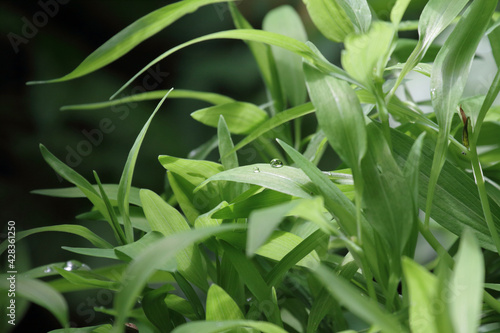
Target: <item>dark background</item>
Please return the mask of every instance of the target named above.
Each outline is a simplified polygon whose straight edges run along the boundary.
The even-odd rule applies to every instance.
[[[71,185],[60,179],[42,159],[38,146],[41,142],[55,155],[65,162],[69,151],[76,148],[86,138],[82,132],[97,129],[102,118],[109,118],[115,128],[112,132],[104,135],[101,143],[92,146],[92,151],[73,168],[93,183],[92,169],[98,172],[103,183],[118,183],[122,169],[134,140],[158,102],[142,102],[130,110],[129,115],[123,120],[109,108],[89,111],[58,111],[64,105],[105,101],[124,83],[154,57],[183,42],[212,32],[233,29],[232,20],[225,4],[208,5],[180,20],[138,46],[122,58],[98,71],[78,79],[61,83],[26,86],[26,81],[58,78],[71,71],[90,53],[132,22],[171,1],[90,1],[66,0],[67,4],[58,5],[58,12],[15,49],[9,39],[14,34],[22,37],[26,21],[33,22],[34,17],[43,9],[38,1],[4,1],[0,3],[1,54],[0,101],[0,197],[2,205],[0,224],[2,233],[8,220],[15,220],[17,231],[48,225],[81,223],[107,238],[107,224],[75,220],[75,215],[88,211],[91,207],[86,199],[69,199],[53,198],[29,194],[33,189],[66,187]],[[256,66],[245,44],[241,41],[223,40],[206,42],[189,47],[161,61],[158,69],[169,74],[157,89],[186,89],[221,93],[239,100],[259,104],[266,103],[265,90]],[[158,163],[157,156],[163,154],[183,157],[214,135],[216,130],[198,123],[190,117],[190,113],[209,104],[185,99],[172,99],[167,101],[152,123],[141,149],[133,181],[134,186],[162,193],[165,169]],[[100,265],[60,249],[61,246],[88,246],[86,241],[68,234],[42,233],[27,238],[17,244],[17,266],[20,270],[72,259],[79,259],[94,267]],[[237,6],[255,28],[261,28],[262,17],[271,9],[285,3],[293,5],[302,17],[309,37],[331,61],[338,63],[341,46],[329,42],[315,30],[301,1],[246,1]],[[19,312],[15,332],[45,332],[60,326],[49,312],[33,304],[22,321]],[[76,326],[87,326],[102,323],[97,319],[72,312],[71,319]],[[381,17],[387,17],[393,1],[369,1]],[[69,305],[72,310],[85,299],[85,294],[69,295]],[[407,19],[411,17],[425,1],[413,1]],[[308,120],[309,130],[314,131],[314,116]],[[216,160],[218,156],[211,154],[211,159]],[[140,77],[135,84],[142,82]]]

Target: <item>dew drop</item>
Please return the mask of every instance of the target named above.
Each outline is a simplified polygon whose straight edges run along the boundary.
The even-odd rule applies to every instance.
[[[82,267],[82,263],[78,261],[74,260],[68,260],[63,268],[63,269],[67,271],[72,271],[80,269]]]
[[[277,159],[273,159],[270,161],[270,165],[275,168],[281,168],[283,166],[283,162],[281,160]]]
[[[261,170],[257,167],[254,167],[253,172],[255,173],[259,173],[260,171]]]
[[[44,269],[44,273],[45,273],[49,274],[47,273],[52,273],[53,271],[53,269],[49,266],[48,266]]]

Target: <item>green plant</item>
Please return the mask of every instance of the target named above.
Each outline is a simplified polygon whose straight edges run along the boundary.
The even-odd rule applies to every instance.
[[[154,99],[162,99],[132,146],[119,184],[102,184],[94,171],[95,186],[41,146],[42,157],[62,177],[75,186],[71,188],[36,191],[49,196],[87,197],[93,205],[88,217],[108,222],[115,239],[105,239],[80,225],[49,226],[18,233],[17,240],[39,232],[52,231],[74,233],[92,242],[93,248],[63,248],[74,253],[111,259],[122,263],[85,271],[79,265],[51,264],[17,275],[19,293],[51,311],[64,327],[68,325],[68,308],[60,292],[99,288],[116,292],[112,309],[95,309],[115,317],[114,323],[89,327],[86,331],[121,332],[132,322],[143,332],[223,332],[227,331],[300,332],[380,331],[385,332],[471,332],[498,330],[500,303],[496,298],[500,242],[500,199],[498,169],[500,154],[498,136],[500,108],[492,106],[500,88],[498,71],[484,96],[462,97],[479,41],[487,34],[496,62],[500,64],[497,0],[454,1],[429,0],[417,21],[401,21],[410,0],[396,0],[387,22],[377,18],[366,0],[303,0],[314,25],[332,42],[345,44],[340,67],[330,63],[308,39],[299,16],[290,5],[273,9],[264,19],[263,30],[252,29],[234,2],[227,2],[236,28],[193,39],[160,55],[117,91],[114,97],[154,64],[189,45],[215,39],[238,39],[246,42],[256,61],[270,97],[265,108],[217,94],[180,90],[147,92],[102,103],[69,106],[65,109],[96,109],[127,102]],[[132,187],[132,177],[139,150],[153,117],[168,98],[195,98],[214,104],[191,114],[195,120],[217,129],[217,139],[202,144],[195,157],[187,159],[163,155],[158,160],[167,171],[167,190],[160,195],[149,190]],[[67,81],[91,73],[123,56],[136,45],[200,6],[224,2],[220,0],[184,0],[165,6],[131,24],[87,57],[74,71],[58,79],[36,83]],[[404,79],[412,70],[429,77],[432,112],[420,111],[429,102],[413,102]],[[419,234],[437,251],[437,259],[423,266],[414,260]],[[331,171],[321,171],[318,167],[328,142],[342,162]],[[237,152],[245,147],[269,162],[239,166]],[[435,56],[427,56],[439,34],[453,23],[453,30]],[[319,129],[304,136],[301,119],[314,112]],[[397,37],[399,32],[418,29],[420,39],[413,43]],[[453,244],[444,245],[435,235],[437,229],[456,236]],[[218,146],[220,163],[203,159]],[[39,278],[60,274],[60,279],[41,284]],[[461,106],[467,115],[464,130],[458,111]],[[469,135],[465,147],[458,138],[463,131]],[[407,92],[405,99],[396,93],[398,86]],[[232,135],[245,136],[234,146]],[[83,329],[66,328],[67,332],[79,332]],[[422,221],[418,210],[426,210]],[[390,117],[398,123],[391,126]]]

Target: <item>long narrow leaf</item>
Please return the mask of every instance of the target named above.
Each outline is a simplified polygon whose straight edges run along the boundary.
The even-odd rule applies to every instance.
[[[122,104],[135,103],[135,102],[153,100],[161,100],[168,92],[168,90],[158,90],[156,91],[150,91],[129,96],[109,101],[93,103],[63,106],[60,111],[75,110],[88,110],[104,108]],[[214,93],[203,92],[187,90],[173,90],[168,94],[168,98],[182,98],[199,100],[216,105],[234,102],[234,99],[226,96]]]
[[[218,39],[236,39],[259,42],[283,48],[299,55],[319,68],[332,75],[363,87],[362,84],[353,79],[343,70],[319,57],[305,44],[293,38],[270,32],[250,29],[240,29],[238,30],[231,30],[218,32],[194,39],[175,47],[159,56],[149,63],[114,94],[111,99],[115,97],[124,89],[129,85],[140,75],[145,72],[148,68],[177,51],[191,45],[204,41]]]
[[[43,81],[32,81],[27,84],[49,83],[64,81],[80,77],[90,73],[103,67],[121,57],[143,41],[165,28],[183,16],[196,10],[200,7],[208,4],[221,2],[232,1],[230,0],[192,0],[190,1],[180,1],[163,7],[146,15],[133,23],[121,31],[110,39],[91,54],[76,68],[71,72],[61,78]]]
[[[142,142],[153,118],[158,111],[172,89],[172,87],[158,104],[156,108],[142,129],[135,141],[129,153],[119,184],[117,197],[118,201],[118,207],[123,220],[123,223],[125,231],[125,237],[128,242],[133,242],[133,230],[129,215],[129,200],[131,184],[136,161]]]
[[[462,17],[458,24],[441,49],[436,59],[431,77],[431,97],[434,110],[440,129],[437,145],[434,157],[427,198],[425,222],[428,226],[434,195],[435,187],[445,159],[446,148],[448,144],[448,136],[451,126],[451,119],[462,95],[477,46],[483,36],[491,16],[495,9],[497,1],[491,0],[478,0],[473,2]]]
[[[34,228],[26,231],[21,231],[16,234],[16,240],[18,241],[28,236],[42,232],[63,232],[77,235],[83,237],[97,247],[107,249],[112,248],[113,246],[87,228],[79,225],[57,225],[55,226],[50,226]],[[7,248],[8,242],[2,242],[0,245],[0,253],[3,253]]]
[[[166,237],[150,245],[145,249],[141,253],[127,268],[123,275],[122,282],[122,287],[115,297],[115,307],[117,314],[113,332],[122,332],[125,321],[129,311],[133,306],[142,289],[157,267],[167,263],[173,259],[179,251],[197,242],[214,235],[239,229],[244,229],[244,226],[227,225],[210,228],[204,228]]]

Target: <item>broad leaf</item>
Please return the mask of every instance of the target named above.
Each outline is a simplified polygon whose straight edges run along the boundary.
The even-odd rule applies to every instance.
[[[456,262],[450,283],[450,287],[453,298],[449,300],[450,313],[455,332],[460,333],[473,333],[477,332],[479,327],[483,300],[483,287],[485,271],[483,255],[471,231],[466,231],[463,235],[457,255]]]
[[[281,86],[292,106],[297,106],[305,102],[306,98],[306,89],[304,81],[304,76],[302,68],[302,58],[284,49],[273,46],[271,47],[276,63],[277,70],[279,75]],[[269,31],[288,36],[305,43],[308,39],[300,17],[294,9],[288,5],[284,5],[270,11],[263,20],[263,30]]]
[[[196,111],[191,114],[194,119],[208,126],[217,128],[220,116],[223,116],[231,133],[238,134],[248,134],[257,127],[268,119],[267,114],[263,110],[251,103],[237,102],[233,102],[214,106]]]
[[[141,190],[140,195],[146,217],[150,224],[153,231],[159,231],[165,236],[174,235],[181,232],[190,230],[188,223],[180,213],[174,208],[166,203],[163,199],[153,192],[148,190]],[[188,279],[204,290],[208,289],[207,277],[206,272],[200,251],[196,245],[192,245],[187,247],[176,255],[177,265],[177,269]]]

